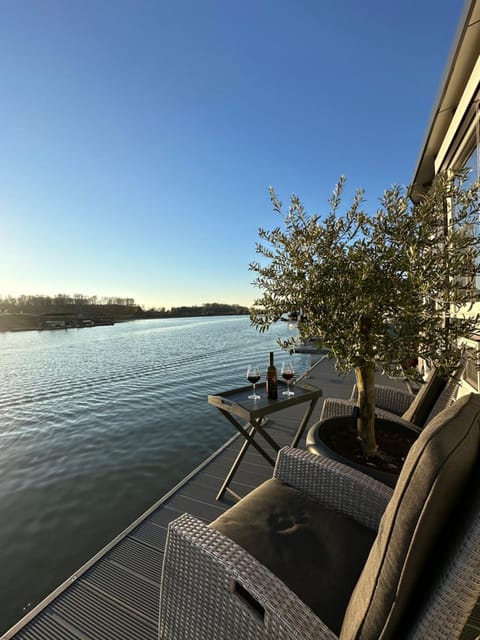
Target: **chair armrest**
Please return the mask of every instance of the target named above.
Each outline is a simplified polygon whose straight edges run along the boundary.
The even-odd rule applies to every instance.
[[[362,473],[339,462],[295,448],[285,447],[279,451],[274,472],[274,477],[319,501],[327,507],[352,517],[364,525],[377,531],[380,520],[393,492],[391,488],[376,480]]]
[[[325,398],[320,416],[320,420],[332,417],[345,416],[353,415],[356,405],[356,401],[351,399],[329,398]]]
[[[163,640],[197,640],[201,638],[241,638],[247,640],[261,638],[276,640],[338,640],[337,636],[292,592],[273,574],[241,547],[219,532],[210,528],[203,522],[188,514],[184,514],[169,525],[161,582],[159,636]]]
[[[403,390],[386,385],[375,385],[375,400],[376,407],[393,413],[400,416],[406,411],[416,396],[409,391]],[[357,402],[358,390],[356,383],[353,388],[350,400]]]

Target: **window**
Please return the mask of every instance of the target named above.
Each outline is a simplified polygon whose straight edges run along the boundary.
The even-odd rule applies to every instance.
[[[477,143],[469,154],[466,161],[464,162],[463,167],[470,169],[467,180],[464,187],[468,188],[474,184],[480,177],[479,173],[480,167],[480,145]],[[480,236],[480,220],[473,225],[475,234],[478,238]],[[475,288],[480,291],[480,275],[475,276]]]
[[[466,161],[463,166],[471,170],[470,171],[465,187],[470,187],[479,177],[479,160],[480,162],[479,153],[479,149],[477,144],[475,146],[469,155]]]
[[[466,382],[477,391],[479,390],[478,377],[478,373],[477,356],[478,352],[476,348],[470,348],[467,352],[467,357],[465,371],[463,377]]]

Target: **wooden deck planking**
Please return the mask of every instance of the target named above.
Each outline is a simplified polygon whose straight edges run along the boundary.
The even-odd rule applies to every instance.
[[[111,551],[105,559],[110,562],[118,565],[129,571],[154,583],[159,583],[161,572],[161,565],[163,558],[163,552],[157,549],[148,546],[132,538],[127,537]]]
[[[57,599],[50,607],[53,615],[71,624],[72,629],[82,632],[86,637],[101,640],[128,640],[134,638],[140,640],[154,640],[157,635],[157,620],[150,621],[146,619],[142,612],[132,606],[126,607],[115,598],[109,597],[90,584],[88,580],[82,579],[73,584],[63,597]]]
[[[24,640],[49,640],[52,638],[62,638],[62,640],[77,640],[85,638],[85,636],[80,636],[70,630],[50,614],[46,612],[42,612],[37,617],[35,626],[27,627],[17,637],[21,638]]]
[[[215,496],[243,442],[243,438],[239,437],[230,443],[163,501],[130,532],[23,627],[13,634],[7,633],[0,639],[31,640],[157,640],[157,632],[160,576],[168,523],[186,511],[209,522],[228,509],[234,501],[227,493],[221,501],[215,501]],[[231,485],[232,490],[243,496],[272,475],[272,467],[256,450],[250,447]],[[269,420],[267,427],[281,447],[290,442],[306,406],[301,405],[279,413]],[[323,363],[311,374],[311,380],[323,388],[324,396],[349,397],[353,377],[342,380],[335,374],[331,363]],[[474,640],[480,632],[480,610],[478,606],[461,640]],[[318,419],[321,408],[320,400],[309,423]],[[226,438],[234,431],[226,425]]]

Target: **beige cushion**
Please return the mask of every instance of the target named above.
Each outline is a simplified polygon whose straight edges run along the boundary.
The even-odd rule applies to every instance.
[[[311,498],[275,478],[264,483],[217,519],[210,526],[227,536],[245,549],[278,577],[334,631],[339,633],[347,605],[375,537],[375,532],[363,526],[351,518],[327,509]]]
[[[479,454],[480,442],[480,394],[471,394],[461,398],[434,418],[421,433],[408,454],[394,492],[383,517],[367,562],[356,586],[348,607],[340,636],[342,640],[353,640],[394,637],[402,622],[402,617],[408,606],[410,615],[414,607],[409,600],[429,560],[429,553],[449,525],[448,518],[467,486]]]

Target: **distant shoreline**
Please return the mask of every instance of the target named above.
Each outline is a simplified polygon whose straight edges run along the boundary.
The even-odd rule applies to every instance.
[[[0,333],[32,331],[55,331],[72,329],[91,328],[98,326],[106,326],[126,322],[148,319],[158,319],[200,317],[211,317],[220,316],[225,317],[237,315],[249,315],[248,311],[241,313],[237,312],[219,313],[200,313],[196,314],[176,312],[143,312],[132,315],[113,318],[86,317],[82,314],[68,313],[37,314],[19,313],[0,313]]]

